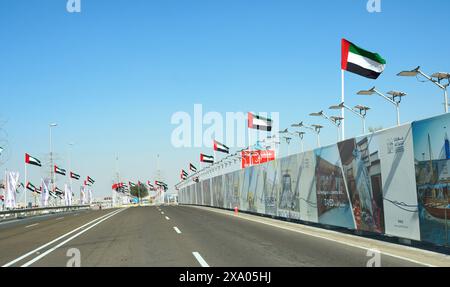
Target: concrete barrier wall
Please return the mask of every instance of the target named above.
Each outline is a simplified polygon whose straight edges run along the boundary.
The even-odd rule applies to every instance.
[[[432,118],[358,137],[300,154],[293,155],[260,165],[202,180],[198,183],[186,183],[179,191],[179,201],[183,204],[193,204],[232,209],[237,207],[241,210],[262,214],[294,219],[320,224],[370,232],[442,245],[449,245],[449,207],[448,190],[450,186],[450,147],[447,135],[447,127],[450,127],[450,114]]]

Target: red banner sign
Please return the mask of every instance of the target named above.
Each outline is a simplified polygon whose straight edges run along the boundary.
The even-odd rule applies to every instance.
[[[250,151],[246,150],[248,151],[242,151],[241,157],[242,155],[242,157],[241,161],[243,169],[248,167],[250,166],[257,165],[271,161],[275,160],[275,151],[273,150],[260,150]]]

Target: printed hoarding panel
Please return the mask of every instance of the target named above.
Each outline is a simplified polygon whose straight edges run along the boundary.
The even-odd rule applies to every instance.
[[[277,216],[278,199],[279,189],[278,191],[279,186],[277,183],[279,174],[278,169],[279,171],[279,166],[278,161],[272,161],[263,165],[262,168],[264,171],[265,176],[265,180],[264,187],[265,187],[264,194],[265,211],[267,215]]]
[[[195,185],[196,195],[196,204],[201,205],[203,204],[202,196],[201,185],[200,183],[196,183]]]
[[[357,229],[371,232],[384,233],[383,195],[381,175],[381,163],[378,151],[378,143],[375,136],[370,135],[355,139],[351,139],[338,143],[339,152],[340,154],[344,177],[351,203]]]
[[[233,208],[237,208],[241,209],[240,201],[241,197],[241,193],[242,177],[243,171],[238,171],[233,173],[233,196],[232,194],[233,200]]]
[[[279,164],[280,166],[279,170],[280,174],[278,177],[277,183],[279,186],[279,197],[278,204],[277,215],[281,217],[295,219],[300,219],[300,207],[299,190],[300,166],[299,155],[291,155],[293,156],[286,157],[279,160]]]
[[[450,180],[450,145],[448,135],[448,127],[450,127],[450,117],[446,115],[413,123],[414,153],[419,214],[421,240],[440,245],[449,244],[450,230],[450,202],[449,198]]]
[[[449,245],[449,230],[450,204],[448,192],[450,185],[450,143],[446,129],[450,124],[450,114],[433,118],[359,137],[308,152],[272,161],[267,163],[204,180],[198,186],[200,190],[192,190],[188,187],[181,189],[181,200],[187,203],[196,203],[228,208],[237,207],[241,210],[289,218],[299,218],[305,221],[372,232],[416,240],[421,240],[440,245]]]
[[[379,144],[379,153],[381,160],[381,176],[384,202],[385,230],[386,234],[420,241],[419,219],[416,193],[411,191],[416,191],[416,183],[414,167],[414,158],[412,136],[412,128],[410,123],[399,127],[382,131],[376,134],[377,140]]]
[[[233,198],[234,190],[233,179],[235,172],[231,172],[224,175],[224,208],[230,209],[234,209],[234,196]]]
[[[256,193],[258,172],[258,168],[255,166],[250,167],[244,170],[244,179],[242,192],[241,196],[242,202],[241,209],[251,212],[257,212],[256,202],[256,198],[257,194]]]
[[[224,184],[223,179],[224,181],[224,176],[222,175],[217,177],[216,178],[216,189],[217,201],[217,205],[215,206],[222,208],[224,207]]]
[[[208,206],[212,206],[212,200],[210,186],[210,179],[207,179],[202,182],[202,189],[204,201],[204,205]]]
[[[309,222],[318,223],[317,200],[316,190],[315,169],[315,155],[313,151],[309,151],[300,155],[300,178],[299,182],[300,204],[300,214],[301,220]]]
[[[352,229],[355,229],[354,219],[351,205],[349,199],[342,171],[339,151],[337,145],[333,145],[315,150],[316,162],[316,167],[315,171],[317,200],[319,223]]]

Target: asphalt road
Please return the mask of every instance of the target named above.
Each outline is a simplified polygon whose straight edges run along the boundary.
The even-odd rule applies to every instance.
[[[365,267],[369,259],[366,250],[292,231],[204,209],[184,206],[162,206],[160,207],[144,207],[97,211],[87,211],[14,222],[0,225],[0,265],[5,266],[65,266],[74,255],[74,250],[79,250],[80,266],[131,266],[198,267],[202,266],[221,267],[262,267],[267,266],[294,267],[336,266]],[[381,255],[382,266],[421,266],[403,259]]]

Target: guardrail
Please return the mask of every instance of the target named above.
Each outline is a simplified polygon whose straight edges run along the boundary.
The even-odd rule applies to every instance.
[[[39,208],[21,209],[16,209],[10,210],[0,211],[0,221],[12,219],[17,218],[21,218],[35,216],[50,213],[57,213],[68,212],[76,210],[86,209],[90,209],[92,207],[89,205],[76,205],[74,206],[68,206],[46,207]]]

